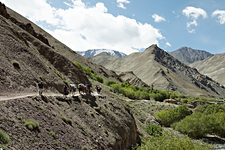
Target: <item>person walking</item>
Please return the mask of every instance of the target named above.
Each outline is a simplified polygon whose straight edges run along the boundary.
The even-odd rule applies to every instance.
[[[41,97],[42,95],[43,97],[44,85],[43,81],[39,81],[37,85],[38,89],[38,93]]]

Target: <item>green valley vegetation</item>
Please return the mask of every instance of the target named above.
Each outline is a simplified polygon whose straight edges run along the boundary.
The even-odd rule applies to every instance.
[[[211,150],[211,146],[207,144],[203,144],[192,141],[189,137],[185,136],[181,137],[179,137],[169,132],[165,132],[160,136],[153,136],[148,140],[141,145],[141,146],[136,149],[139,150],[176,150],[180,149],[185,150]]]
[[[163,110],[160,111],[155,113],[155,116],[158,121],[164,126],[168,126],[167,127],[174,123],[179,121],[181,120],[192,113],[192,111],[191,111],[185,106],[178,106],[178,107],[173,109]]]
[[[174,98],[178,98],[183,97],[179,92],[171,91],[162,90],[158,90],[148,87],[149,88],[141,87],[137,87],[132,85],[128,83],[118,83],[111,81],[110,81],[106,84],[112,88],[111,90],[115,93],[119,93],[131,99],[144,99],[149,100],[152,98],[156,100],[157,101],[162,101],[165,99]]]
[[[163,128],[161,126],[154,124],[150,123],[146,126],[145,130],[149,135],[154,136],[161,136],[163,132]]]
[[[221,137],[225,137],[225,106],[223,103],[222,105],[218,104],[210,104],[212,105],[201,106],[200,105],[192,115],[188,116],[179,122],[173,125],[173,128],[178,131],[182,133],[186,134],[191,137],[196,138],[201,138],[207,135],[207,134],[216,135]]]

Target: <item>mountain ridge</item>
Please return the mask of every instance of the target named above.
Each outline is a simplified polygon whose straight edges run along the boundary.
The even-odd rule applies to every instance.
[[[214,95],[223,94],[224,89],[219,87],[221,86],[210,78],[201,74],[196,70],[182,63],[169,54],[165,51],[161,49],[155,44],[147,48],[144,52],[140,53],[134,53],[123,58],[117,59],[112,62],[101,64],[107,68],[115,71],[119,73],[123,72],[132,71],[134,72],[134,74],[150,86],[153,85],[156,87],[164,89],[178,90],[184,93],[193,95],[197,94],[198,95],[206,95],[210,94]]]
[[[82,51],[78,51],[79,54],[87,58],[90,58],[95,56],[101,53],[106,53],[117,58],[121,58],[125,56],[126,56],[126,54],[115,50],[107,49],[89,49],[91,50]]]
[[[211,56],[215,55],[203,50],[199,50],[188,47],[182,47],[174,51],[170,52],[171,55],[183,63],[188,65],[189,64],[194,63],[194,62],[203,60],[209,57],[213,57]]]

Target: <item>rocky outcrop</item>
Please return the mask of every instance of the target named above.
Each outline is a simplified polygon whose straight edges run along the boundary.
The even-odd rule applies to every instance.
[[[43,35],[36,32],[35,31],[31,24],[32,23],[27,23],[25,24],[21,22],[20,22],[15,18],[11,17],[7,12],[6,6],[2,3],[0,1],[0,15],[1,15],[7,19],[11,20],[14,23],[29,33],[44,43],[49,46],[50,46],[48,39],[43,36]]]
[[[10,17],[8,13],[7,14],[6,6],[4,4],[0,2],[0,14],[4,17],[8,19]]]
[[[127,72],[123,72],[119,74],[119,77],[123,80],[121,81],[126,82],[132,85],[139,87],[149,87],[148,85],[139,78],[131,71]]]

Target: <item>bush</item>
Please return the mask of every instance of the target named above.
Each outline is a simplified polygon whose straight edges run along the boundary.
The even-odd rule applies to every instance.
[[[37,121],[33,119],[28,119],[24,121],[24,125],[27,126],[25,127],[32,131],[37,130],[39,130],[39,125],[38,121]]]
[[[157,101],[162,101],[171,97],[177,97],[179,96],[178,92],[167,91],[161,90],[153,90],[149,88],[144,88],[133,86],[128,83],[125,83],[119,84],[112,81],[108,81],[110,82],[107,82],[107,85],[111,87],[113,92],[118,93],[120,93],[127,97],[131,99],[145,99],[150,100],[148,99],[153,98]]]
[[[158,121],[164,126],[168,126],[167,127],[174,123],[179,121],[185,117],[191,114],[192,112],[185,106],[180,106],[174,109],[164,110],[163,110],[155,113],[155,116]]]
[[[163,131],[162,127],[158,125],[154,124],[148,124],[145,129],[145,130],[149,135],[154,136],[161,136]]]
[[[196,108],[196,112],[201,112],[205,114],[211,114],[220,112],[224,112],[225,114],[225,106],[223,103],[222,105],[218,104],[210,104],[212,105],[208,105],[200,106]]]
[[[10,138],[8,134],[4,131],[0,129],[0,144],[9,144],[10,140]]]
[[[104,83],[104,79],[96,74],[94,73],[92,73],[91,76],[92,79],[97,81],[101,83]]]
[[[207,115],[203,113],[197,112],[191,115],[186,117],[186,118],[179,122],[173,125],[173,128],[176,130],[181,132],[182,133],[186,134],[191,137],[196,138],[201,138],[205,136],[207,134],[215,134],[220,136],[225,137],[225,113],[216,113]]]
[[[72,120],[68,118],[64,117],[61,119],[67,124],[71,126],[72,126]]]
[[[110,85],[115,84],[117,83],[114,81],[109,81],[105,84],[108,86],[112,86]]]
[[[174,135],[170,133],[165,133],[161,136],[153,137],[141,146],[136,149],[139,150],[211,150],[211,146],[206,144],[202,144],[193,142],[190,138],[186,137],[177,137]]]

